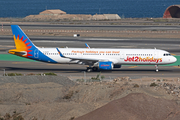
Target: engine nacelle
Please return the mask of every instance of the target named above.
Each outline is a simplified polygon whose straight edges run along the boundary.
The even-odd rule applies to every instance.
[[[113,63],[111,62],[99,62],[98,65],[99,69],[108,70],[112,70],[113,68]]]
[[[121,68],[121,65],[116,64],[115,63],[113,68]]]

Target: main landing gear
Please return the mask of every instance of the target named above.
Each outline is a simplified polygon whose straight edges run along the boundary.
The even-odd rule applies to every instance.
[[[89,72],[94,71],[98,71],[98,68],[96,67],[87,67],[86,71]]]
[[[158,71],[158,65],[155,65],[156,71],[157,73]]]

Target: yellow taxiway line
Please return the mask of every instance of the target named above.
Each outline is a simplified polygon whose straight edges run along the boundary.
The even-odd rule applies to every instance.
[[[28,62],[12,62],[12,64],[26,64],[30,62]]]
[[[139,66],[130,66],[132,67],[128,67],[131,68],[135,68]]]
[[[180,68],[180,66],[172,66],[176,68]]]

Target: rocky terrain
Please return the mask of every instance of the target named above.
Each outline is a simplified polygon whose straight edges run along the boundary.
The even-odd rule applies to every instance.
[[[76,119],[74,120],[178,120],[180,116],[180,108],[175,101],[173,101],[157,98],[152,97],[145,94],[139,93],[133,93],[135,94],[130,94],[123,98],[116,100],[115,100],[100,108],[83,116]]]
[[[180,109],[176,102],[168,100],[157,98],[152,97],[145,94],[139,93],[133,93],[135,94],[130,94],[123,98],[116,100],[115,100],[100,108],[83,116],[76,119],[74,120],[178,120],[180,116]]]
[[[180,89],[179,78],[154,79],[152,78],[147,78],[143,80],[135,79],[131,79],[128,77],[117,78],[112,81],[103,81],[93,80],[90,82],[85,83],[79,80],[72,81],[66,77],[60,76],[41,76],[33,75],[31,76],[0,76],[0,114],[2,119],[9,117],[9,119],[13,119],[13,115],[14,116],[28,120],[72,120],[77,118],[79,120],[86,118],[96,120],[91,116],[93,115],[98,118],[101,113],[105,114],[109,112],[108,116],[116,120],[119,115],[124,114],[124,116],[118,119],[129,119],[133,117],[135,119],[143,119],[148,117],[150,119],[155,118],[159,118],[156,116],[165,116],[169,119],[173,117],[175,120],[179,116],[178,109],[179,111]],[[162,111],[155,114],[155,111]],[[105,119],[102,117],[108,117],[104,115],[100,118]],[[116,102],[119,107],[114,107],[116,106]]]

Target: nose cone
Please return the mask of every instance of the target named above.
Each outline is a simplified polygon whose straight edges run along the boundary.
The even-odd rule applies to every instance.
[[[177,61],[177,58],[173,56],[172,57],[171,62],[174,63]]]

